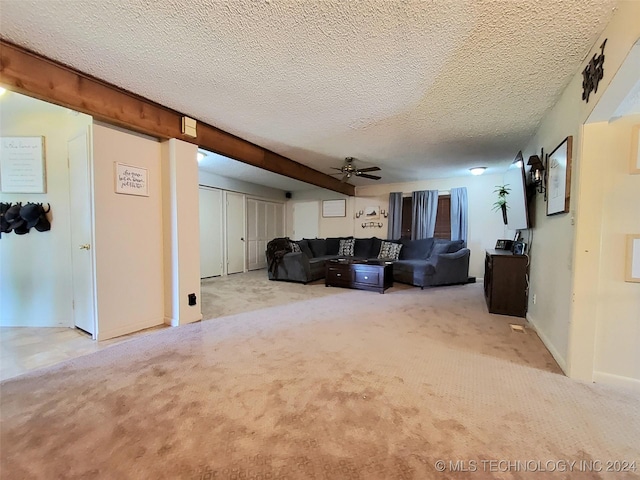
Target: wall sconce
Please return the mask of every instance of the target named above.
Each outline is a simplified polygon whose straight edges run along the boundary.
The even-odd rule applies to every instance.
[[[356,219],[361,217],[364,213],[364,211],[363,210],[359,210],[359,211],[355,213],[355,217]]]
[[[384,218],[388,218],[388,212],[386,210],[382,210],[381,208],[380,213]]]
[[[539,156],[537,155],[533,155],[529,157],[527,165],[531,166],[530,172],[529,172],[531,184],[535,187],[535,190],[539,193],[543,193],[545,194],[544,198],[546,202],[546,189],[545,181],[546,179],[545,168]]]

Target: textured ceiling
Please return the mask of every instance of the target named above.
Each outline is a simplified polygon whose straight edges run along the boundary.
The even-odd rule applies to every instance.
[[[0,0],[0,31],[3,38],[177,110],[329,174],[348,155],[360,160],[359,166],[379,165],[385,182],[463,175],[472,166],[487,165],[491,174],[503,170],[532,135],[543,115],[554,103],[610,18],[616,0],[520,0],[349,1],[245,0],[211,1],[184,0],[14,1]],[[355,178],[355,185],[372,182]]]

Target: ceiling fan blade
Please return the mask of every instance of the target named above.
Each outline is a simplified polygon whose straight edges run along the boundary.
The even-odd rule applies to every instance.
[[[382,169],[379,167],[366,167],[368,168],[357,169],[361,172],[366,172],[379,171]]]
[[[381,179],[381,177],[379,176],[372,175],[366,174],[362,174],[358,173],[357,175],[361,177],[370,179],[377,180]]]
[[[335,167],[330,167],[330,168],[335,170],[342,171],[342,166],[341,168]]]

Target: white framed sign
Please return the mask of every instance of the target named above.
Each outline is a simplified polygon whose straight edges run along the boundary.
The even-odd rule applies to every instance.
[[[45,150],[44,146],[45,136],[17,136],[15,137],[0,137],[0,190],[4,193],[46,193]]]
[[[148,170],[145,168],[114,162],[115,168],[115,192],[119,194],[123,194],[141,196],[149,196],[148,191]]]
[[[326,218],[327,217],[346,217],[346,199],[339,199],[337,200],[324,200],[322,203],[322,216]]]
[[[625,277],[625,281],[640,283],[640,234],[629,234],[627,237],[626,268]]]

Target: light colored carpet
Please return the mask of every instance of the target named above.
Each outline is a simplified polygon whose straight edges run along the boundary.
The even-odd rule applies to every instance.
[[[533,462],[640,460],[640,402],[634,392],[577,382],[562,376],[535,334],[511,333],[508,323],[517,319],[486,314],[480,284],[426,290],[399,288],[384,294],[326,288],[327,296],[247,312],[152,334],[68,362],[1,383],[1,465],[3,478],[155,478],[294,479],[463,478],[450,470],[450,461],[476,462],[478,471],[469,478],[525,478],[525,473],[503,466],[502,471],[491,471],[490,461]],[[436,473],[435,461],[445,460],[446,472]],[[603,472],[593,472],[579,478],[607,478]],[[555,478],[575,478],[565,471]],[[629,472],[614,478],[632,478]]]

